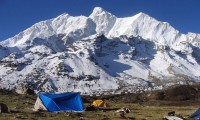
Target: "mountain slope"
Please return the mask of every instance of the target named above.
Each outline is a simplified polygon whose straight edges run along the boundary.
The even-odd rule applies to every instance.
[[[37,23],[24,31],[13,37],[1,42],[0,51],[0,88],[13,89],[24,86],[28,86],[37,91],[57,92],[68,91],[78,91],[84,94],[117,94],[123,92],[139,92],[143,90],[159,89],[176,84],[186,84],[200,81],[200,35],[195,33],[183,34],[174,28],[168,23],[159,21],[143,13],[140,13],[132,17],[118,18],[110,13],[97,6],[89,17],[80,16],[73,17],[65,13],[55,18]]]
[[[53,19],[48,20],[37,23],[31,27],[20,33],[12,38],[10,38],[6,40],[1,43],[2,44],[5,46],[13,47],[16,46],[20,46],[29,42],[36,38],[40,38],[45,39],[53,35],[63,34],[73,39],[80,39],[96,33],[95,30],[96,25],[95,24],[90,18],[84,16],[80,16],[74,17],[67,14],[63,14]]]

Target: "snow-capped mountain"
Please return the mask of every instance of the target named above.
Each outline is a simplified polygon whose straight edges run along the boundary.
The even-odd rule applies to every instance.
[[[144,13],[139,13],[131,17],[119,18],[99,7],[96,7],[89,17],[83,16],[78,16],[74,17],[65,13],[55,18],[37,23],[13,37],[0,42],[0,88],[10,89],[14,89],[25,86],[29,86],[37,91],[55,92],[78,91],[84,94],[95,94],[108,93],[117,94],[123,92],[136,92],[142,90],[160,89],[175,84],[187,84],[195,82],[200,82],[200,34],[191,33],[183,34],[174,28],[168,23],[159,21]]]

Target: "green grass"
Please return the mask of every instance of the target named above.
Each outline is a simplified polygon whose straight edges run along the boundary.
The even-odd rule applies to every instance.
[[[114,111],[116,110],[109,110],[105,112],[101,111],[87,111],[80,113],[69,113],[63,112],[57,113],[43,112],[39,112],[37,113],[32,111],[33,106],[37,96],[28,96],[11,94],[3,93],[4,94],[0,94],[0,103],[6,103],[9,108],[9,110],[15,110],[15,114],[14,112],[4,113],[0,113],[0,120],[16,120],[20,119],[35,120],[77,120],[81,119],[88,120],[120,120],[119,114]],[[158,104],[159,101],[150,102],[142,103],[144,104],[130,103],[125,103],[114,101],[112,101],[112,99],[107,100],[110,106],[110,109],[125,107],[129,108],[132,111],[124,116],[128,118],[134,120],[161,120],[168,112],[172,111],[176,111],[176,114],[186,118],[187,117],[197,109],[197,105],[181,106],[175,106]],[[84,103],[86,107],[90,103]]]

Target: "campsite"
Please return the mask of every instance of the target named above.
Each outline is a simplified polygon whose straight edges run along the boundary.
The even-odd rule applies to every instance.
[[[49,107],[52,108],[52,111],[34,111],[33,109],[37,100],[38,95],[21,95],[14,93],[11,91],[0,90],[0,103],[3,103],[7,105],[9,110],[8,113],[0,113],[0,120],[14,120],[18,119],[37,120],[49,119],[52,120],[56,119],[63,120],[118,120],[122,119],[137,120],[161,120],[165,115],[166,117],[170,111],[175,111],[175,115],[181,118],[185,118],[186,120],[190,120],[188,117],[198,109],[200,101],[198,97],[198,92],[195,99],[192,98],[187,100],[181,99],[181,94],[178,89],[183,87],[187,88],[186,91],[190,91],[190,87],[193,88],[199,88],[199,86],[181,86],[173,89],[180,95],[174,95],[179,97],[169,100],[163,100],[155,95],[164,92],[155,92],[151,94],[152,96],[145,94],[129,94],[109,96],[80,96],[76,93],[68,95],[74,97],[70,97],[72,101],[68,100],[70,101],[57,104],[61,106],[67,104],[73,107],[78,111],[67,110],[61,111],[57,111],[55,105]],[[98,102],[106,101],[102,106],[106,106],[105,108],[89,111],[84,110],[83,112],[76,112],[83,109],[92,104],[101,104],[95,103],[95,99]],[[57,96],[46,94],[42,94],[44,99],[47,103],[51,103],[50,97],[51,99],[60,96],[59,100],[65,99],[60,97],[61,96],[63,97],[63,94],[58,94]],[[116,111],[123,107],[127,108],[131,111],[125,114],[125,118],[122,118],[118,112]],[[168,92],[174,90],[172,89],[164,91],[169,95]],[[80,99],[82,99],[83,106],[82,106]],[[74,106],[73,103],[77,103]],[[64,109],[66,108],[61,108]]]
[[[200,120],[200,12],[200,0],[102,0],[0,0],[0,106],[0,120]]]

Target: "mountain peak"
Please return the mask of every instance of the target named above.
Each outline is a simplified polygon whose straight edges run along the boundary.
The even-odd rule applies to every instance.
[[[115,16],[113,15],[109,12],[100,7],[95,7],[93,10],[93,11],[89,17],[91,18],[93,16],[105,15],[108,16]]]
[[[93,10],[93,14],[94,13],[106,12],[103,8],[99,7],[95,7]]]
[[[146,13],[140,12],[137,14],[139,15],[142,16],[140,15],[147,16],[148,16]]]
[[[69,16],[69,14],[65,12],[65,13],[62,14],[57,17],[58,19],[58,17]]]
[[[92,13],[89,17],[95,22],[97,27],[96,28],[97,33],[107,34],[111,29],[115,23],[117,18],[115,18],[117,17],[108,12],[103,9],[104,8],[99,7],[95,7]]]
[[[142,12],[137,13],[139,14],[133,15],[137,18],[146,18],[144,17],[155,19],[153,18],[147,14]]]
[[[141,16],[145,16],[146,14],[142,12],[140,12],[135,15]]]

